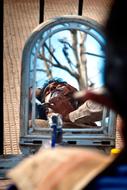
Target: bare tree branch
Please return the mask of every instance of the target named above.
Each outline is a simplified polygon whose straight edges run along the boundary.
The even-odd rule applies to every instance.
[[[47,61],[43,59],[45,67],[47,72],[46,71],[47,75],[47,76],[49,79],[52,78],[52,72],[50,68],[50,66],[47,62]],[[45,55],[45,50],[43,46],[42,49],[42,55]]]
[[[81,61],[80,64],[81,76],[80,80],[81,78],[81,88],[88,88],[88,83],[87,68],[87,61],[86,56],[83,52],[87,51],[86,50],[85,46],[85,42],[87,38],[87,34],[85,33],[80,32],[80,37],[81,41],[80,46],[80,57]]]
[[[48,62],[53,66],[57,68],[58,68],[62,69],[66,71],[72,76],[76,78],[78,78],[77,75],[77,73],[70,72],[72,71],[67,67],[59,63],[60,64],[55,64],[51,61],[42,55],[40,53],[39,58],[41,59],[47,62]]]

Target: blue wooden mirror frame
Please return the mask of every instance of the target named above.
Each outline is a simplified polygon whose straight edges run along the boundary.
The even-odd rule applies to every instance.
[[[28,106],[29,102],[28,97],[30,69],[31,53],[32,49],[39,40],[36,52],[34,56],[33,62],[36,63],[37,57],[40,47],[42,47],[46,40],[54,34],[58,32],[63,31],[67,29],[71,29],[80,30],[89,34],[95,37],[98,42],[102,47],[103,51],[105,47],[104,40],[104,35],[101,28],[99,24],[92,20],[88,18],[77,16],[63,16],[56,18],[52,19],[41,24],[32,32],[25,45],[22,56],[22,62],[21,85],[21,92],[20,115],[20,145],[21,149],[24,154],[29,154],[37,151],[42,145],[44,140],[51,138],[51,129],[43,129],[36,126],[29,130],[28,123]],[[109,116],[108,125],[105,121],[107,111],[104,107],[103,115],[101,123],[101,127],[97,128],[89,128],[77,129],[79,128],[71,129],[64,129],[63,140],[69,146],[73,144],[75,146],[79,146],[96,147],[106,152],[109,152],[111,148],[115,146],[115,129],[116,115],[110,109]],[[87,28],[88,27],[92,28],[103,37],[102,39],[97,37],[94,33],[90,33]],[[35,105],[35,89],[36,85],[34,81],[33,86],[34,88],[33,99]],[[47,33],[50,29],[51,33]],[[69,135],[66,134],[69,132]]]

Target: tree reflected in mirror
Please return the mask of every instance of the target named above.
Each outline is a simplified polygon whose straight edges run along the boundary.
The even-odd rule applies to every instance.
[[[49,111],[52,108],[53,111],[62,115],[63,121],[70,122],[68,126],[64,124],[64,127],[83,127],[89,125],[97,126],[96,121],[100,121],[102,117],[102,106],[94,103],[90,101],[84,102],[80,102],[72,98],[71,103],[76,101],[77,107],[71,108],[68,105],[67,99],[69,99],[67,93],[65,102],[63,101],[65,96],[61,96],[68,90],[62,87],[57,87],[49,94],[53,97],[53,93],[59,94],[57,98],[52,100],[52,102],[46,102],[47,100],[43,93],[46,81],[50,81],[55,78],[59,79],[60,78],[73,88],[76,88],[76,92],[78,90],[93,88],[100,88],[103,84],[103,80],[102,76],[105,57],[104,52],[104,39],[99,32],[89,26],[84,26],[81,24],[76,24],[77,29],[74,28],[73,23],[68,23],[66,24],[60,24],[51,29],[48,30],[36,40],[34,45],[31,51],[30,64],[30,80],[29,84],[30,90],[29,115],[30,123],[29,121],[29,126],[35,126],[48,127],[48,120]],[[74,92],[68,92],[69,96],[73,97]],[[67,113],[66,118],[65,117],[65,112]],[[93,112],[91,115],[91,109]],[[60,94],[61,90],[63,92]],[[62,113],[61,108],[63,111]]]

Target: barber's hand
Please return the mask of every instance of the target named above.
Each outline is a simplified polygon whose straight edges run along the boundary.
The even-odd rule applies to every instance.
[[[73,111],[74,111],[74,109],[69,100],[66,96],[62,96],[61,94],[56,97],[51,98],[49,102],[49,106],[53,111],[62,115],[64,121],[65,120],[69,120],[68,118],[68,114]]]

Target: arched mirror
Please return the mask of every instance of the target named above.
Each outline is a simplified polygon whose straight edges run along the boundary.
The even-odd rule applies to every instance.
[[[48,88],[49,90],[48,81],[57,80],[60,82],[68,84],[77,91],[90,88],[97,89],[103,87],[103,72],[104,62],[106,58],[104,49],[105,45],[105,38],[99,25],[95,21],[78,16],[65,16],[53,19],[52,19],[39,25],[32,33],[26,43],[23,52],[22,58],[21,103],[21,108],[20,117],[21,121],[20,144],[23,151],[26,154],[36,150],[41,146],[46,139],[51,139],[52,130],[46,115],[47,111],[47,105],[45,93]],[[69,120],[63,120],[62,127],[63,125],[63,141],[66,145],[83,146],[88,146],[97,147],[105,150],[114,147],[115,139],[115,115],[111,110],[89,101],[88,102],[76,103],[76,107],[68,113]],[[56,89],[60,93],[61,87]],[[56,96],[57,92],[51,95]],[[89,106],[91,110],[89,113]]]

